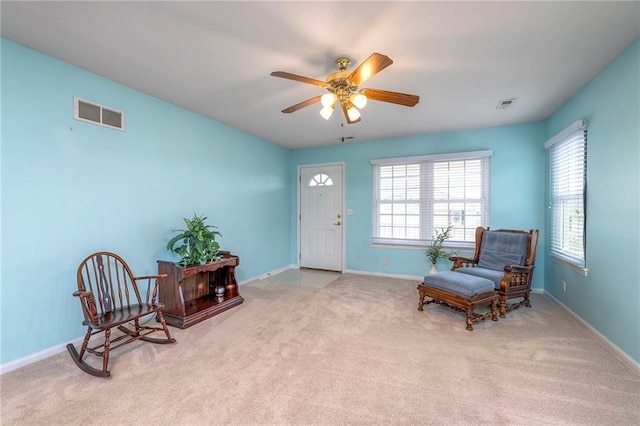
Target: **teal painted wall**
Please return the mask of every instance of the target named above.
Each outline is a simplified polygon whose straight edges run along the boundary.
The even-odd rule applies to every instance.
[[[482,129],[358,143],[350,143],[320,148],[293,151],[291,178],[293,188],[296,184],[296,167],[305,164],[336,162],[345,162],[345,211],[352,208],[355,214],[345,217],[346,257],[345,269],[378,273],[417,276],[424,276],[430,267],[422,250],[397,248],[373,247],[371,243],[372,229],[372,174],[371,159],[481,150],[493,150],[491,161],[491,228],[530,229],[544,230],[544,186],[545,154],[543,146],[546,133],[545,122]],[[537,258],[533,287],[543,289],[544,256]],[[292,225],[292,247],[296,247],[297,225],[294,221]],[[292,217],[296,216],[297,209],[295,193],[292,197]],[[444,261],[438,266],[440,270],[450,268],[450,262]],[[544,238],[539,242],[539,249],[544,245]],[[389,258],[389,264],[384,264],[385,257]]]
[[[177,260],[164,249],[175,229],[183,228],[182,217],[203,214],[222,232],[221,247],[241,256],[236,278],[241,282],[288,264],[291,250],[288,237],[291,227],[289,212],[291,151],[18,45],[2,38],[1,51],[2,115],[1,178],[2,204],[1,363],[5,363],[74,339],[84,334],[79,301],[70,295],[76,289],[75,274],[79,262],[92,251],[107,250],[122,254],[137,275],[157,272],[156,259]],[[123,132],[73,120],[73,96],[125,111],[127,131]]]
[[[640,363],[640,92],[640,41],[636,41],[562,107],[548,119],[547,137],[551,137],[578,119],[588,119],[587,200],[587,258],[588,276],[584,277],[550,260],[546,262],[546,290],[566,305],[634,359]],[[566,294],[562,289],[562,280],[567,282]]]

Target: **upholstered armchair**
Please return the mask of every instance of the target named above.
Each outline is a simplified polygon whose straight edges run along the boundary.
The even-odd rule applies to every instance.
[[[468,258],[457,256],[449,257],[454,263],[451,270],[457,272],[485,278],[494,282],[496,291],[499,297],[499,316],[505,318],[507,312],[522,306],[531,307],[529,296],[531,287],[538,238],[539,234],[538,230],[527,231],[500,229],[492,232],[489,228],[477,227],[476,232],[474,258]],[[523,298],[521,301],[507,305],[508,299]]]

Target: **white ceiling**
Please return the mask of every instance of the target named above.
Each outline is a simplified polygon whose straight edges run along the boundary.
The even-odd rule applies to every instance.
[[[353,136],[356,142],[454,130],[504,125],[546,119],[640,35],[640,2],[302,2],[114,2],[0,2],[1,36],[285,147],[298,148],[338,144],[340,136]],[[375,51],[389,56],[395,63],[360,86],[420,95],[420,102],[413,108],[372,101],[363,109],[361,122],[340,128],[342,117],[337,113],[327,122],[319,116],[319,103],[287,115],[280,110],[324,92],[320,87],[270,76],[271,71],[281,70],[321,80],[334,70],[334,59],[347,55],[357,65]],[[510,109],[495,109],[501,99],[518,98]],[[108,105],[126,111],[125,100],[122,105]]]

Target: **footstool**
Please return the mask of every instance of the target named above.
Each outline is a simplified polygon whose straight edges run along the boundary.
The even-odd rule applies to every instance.
[[[423,277],[425,281],[417,286],[419,294],[418,310],[423,311],[424,304],[435,303],[466,313],[466,330],[473,331],[472,324],[484,320],[490,316],[493,321],[498,321],[497,307],[498,297],[494,282],[488,279],[453,271],[443,271]],[[473,310],[490,304],[490,312],[483,314],[477,314]],[[425,301],[426,296],[432,300]]]

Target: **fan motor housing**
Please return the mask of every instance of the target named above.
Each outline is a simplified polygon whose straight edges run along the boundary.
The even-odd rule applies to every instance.
[[[328,85],[327,90],[335,94],[341,102],[347,100],[353,92],[357,91],[357,86],[352,84],[348,77],[350,73],[344,70],[338,71],[331,74],[327,77],[327,81]]]

